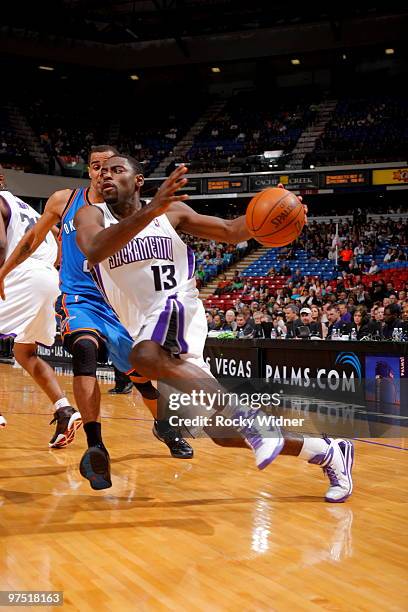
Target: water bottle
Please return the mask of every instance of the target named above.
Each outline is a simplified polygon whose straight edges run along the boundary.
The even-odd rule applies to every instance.
[[[401,342],[403,341],[403,332],[402,328],[398,328],[398,341]]]
[[[239,328],[237,332],[237,336],[235,337],[239,338],[243,338],[243,329],[241,328]]]
[[[357,333],[355,328],[352,328],[350,336],[350,340],[353,341],[357,341]]]
[[[394,328],[392,334],[392,341],[396,342],[397,340],[398,342],[398,329],[396,328]]]
[[[271,333],[271,339],[275,339],[277,338],[277,334],[275,328],[272,328]]]
[[[333,329],[331,337],[332,340],[338,340],[338,332],[336,328],[334,329]]]

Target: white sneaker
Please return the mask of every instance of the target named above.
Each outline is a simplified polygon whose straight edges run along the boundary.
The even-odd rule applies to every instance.
[[[7,425],[7,421],[6,421],[5,417],[0,414],[0,428],[5,427]]]
[[[251,427],[244,427],[240,429],[245,438],[246,443],[254,451],[257,468],[261,470],[265,468],[279,455],[283,448],[284,444],[284,438],[279,428],[272,425],[260,425],[256,418],[257,415],[264,415],[263,411],[245,411],[245,418],[251,417],[256,419]]]
[[[326,453],[317,455],[308,461],[311,463],[316,464],[321,466],[325,475],[329,478],[330,484],[329,488],[325,496],[325,501],[333,503],[342,503],[351,495],[353,488],[352,471],[354,460],[354,446],[352,442],[344,439],[325,438],[328,445]]]

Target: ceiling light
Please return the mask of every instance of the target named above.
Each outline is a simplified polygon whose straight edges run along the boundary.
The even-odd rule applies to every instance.
[[[296,58],[292,58],[294,59],[291,59],[291,64],[294,65],[298,65],[300,64],[300,60]]]
[[[342,54],[342,59],[345,60],[347,59],[347,55],[345,54],[346,53]]]
[[[50,66],[40,65],[39,64],[38,68],[45,71],[54,71],[54,68]]]
[[[218,67],[212,67],[211,70],[213,73],[220,73],[221,71],[222,70]]]
[[[139,80],[139,76],[135,74],[131,74],[129,78],[133,81],[135,81]]]
[[[310,169],[314,169],[315,167],[315,165],[314,164],[310,164]]]
[[[395,51],[393,48],[386,48],[385,50],[385,54],[388,55],[393,55]]]

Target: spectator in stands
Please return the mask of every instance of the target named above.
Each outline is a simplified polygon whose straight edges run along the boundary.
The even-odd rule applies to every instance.
[[[213,318],[213,325],[212,329],[215,331],[220,331],[222,330],[223,322],[224,322],[220,314],[216,314]]]
[[[348,267],[353,256],[353,251],[350,247],[350,243],[346,243],[344,247],[340,252],[340,260],[342,269],[347,270]]]
[[[286,262],[279,270],[279,274],[283,276],[290,276],[291,274],[291,270],[288,264]]]
[[[358,306],[354,312],[353,317],[353,321],[348,324],[347,330],[350,334],[353,329],[356,330],[357,340],[361,340],[363,337],[367,337],[372,335],[374,331],[374,326],[370,322],[368,317],[366,308],[363,306]]]
[[[340,318],[340,313],[338,308],[336,305],[332,305],[327,308],[327,316],[328,320],[327,331],[326,339],[332,339],[334,331],[336,331],[341,334],[344,324]]]
[[[208,331],[210,331],[214,329],[215,325],[213,321],[213,317],[211,313],[210,312],[206,312],[206,317],[207,321]]]
[[[243,282],[238,270],[236,270],[233,277],[231,282],[232,284],[231,290],[233,291],[237,291],[243,288]]]
[[[222,327],[222,331],[236,331],[237,327],[237,324],[235,318],[235,312],[230,309],[226,311],[225,316],[225,320],[223,323]]]
[[[400,318],[401,312],[400,307],[396,304],[391,304],[386,306],[384,310],[384,317],[385,323],[383,329],[383,337],[386,339],[391,339],[393,334],[394,329],[403,328],[405,330],[406,326]]]
[[[239,257],[242,258],[246,254],[248,247],[248,242],[246,241],[241,241],[243,242],[239,242],[236,246],[237,251],[238,249]]]
[[[323,324],[323,314],[321,309],[318,305],[314,304],[312,304],[310,308],[311,308],[311,313],[312,321],[318,325],[319,330],[319,334],[321,338],[325,338],[326,336],[327,330],[327,326]],[[325,320],[327,319],[326,315],[324,315]]]
[[[295,286],[299,287],[303,284],[304,280],[304,277],[301,272],[300,268],[297,268],[295,271],[294,275],[292,276],[291,281],[294,285]]]
[[[383,259],[384,263],[387,263],[391,261],[393,253],[393,249],[391,248],[389,248],[386,254]]]
[[[375,260],[372,260],[370,266],[369,271],[368,269],[368,274],[373,275],[373,274],[377,274],[379,270],[379,268]]]
[[[340,301],[338,305],[339,308],[340,318],[343,323],[350,323],[351,321],[351,315],[349,311],[348,310],[347,305],[344,301]]]
[[[385,294],[384,292],[384,297],[388,297],[388,298],[393,294],[395,294],[395,289],[392,282],[387,282],[386,287]]]
[[[314,322],[312,318],[312,312],[310,308],[306,307],[302,307],[300,311],[300,315],[301,325],[308,327],[309,331],[309,336],[317,336],[322,337],[322,332],[320,327],[318,323]],[[299,328],[295,331],[298,333]]]
[[[290,304],[284,308],[286,322],[287,332],[287,338],[293,338],[297,337],[297,330],[302,323],[298,315],[299,311],[296,305]]]
[[[287,327],[285,323],[284,316],[284,312],[280,310],[277,310],[275,315],[273,318],[273,325],[278,336],[280,337],[287,334]]]
[[[236,318],[237,328],[236,327],[237,337],[251,337],[253,333],[253,326],[248,322],[247,321],[244,315],[245,314],[238,314]]]
[[[407,324],[408,322],[408,304],[406,303],[405,303],[402,308],[402,319],[405,324]]]

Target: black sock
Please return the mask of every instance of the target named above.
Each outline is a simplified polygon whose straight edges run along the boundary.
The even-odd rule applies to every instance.
[[[101,423],[97,422],[89,422],[84,424],[84,428],[87,438],[88,447],[97,446],[101,448],[105,448],[102,440],[101,433]]]
[[[175,431],[173,427],[170,424],[169,420],[167,419],[163,419],[157,420],[159,419],[154,419],[154,424],[155,422],[156,429],[159,435],[164,435],[169,433],[169,431]]]

